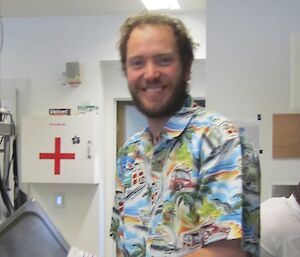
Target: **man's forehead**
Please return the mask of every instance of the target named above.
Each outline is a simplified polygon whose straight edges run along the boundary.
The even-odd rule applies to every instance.
[[[145,44],[143,43],[150,42],[159,42],[165,44],[171,44],[169,43],[176,45],[176,38],[175,33],[174,33],[172,28],[168,25],[159,25],[145,24],[136,27],[132,30],[129,36],[127,43],[127,47],[131,42],[140,43]]]
[[[154,29],[170,31],[171,33],[175,35],[173,28],[170,25],[166,24],[160,24],[144,23],[139,25],[138,25],[132,29],[132,30],[129,36],[134,32],[139,31],[147,31],[149,29]]]

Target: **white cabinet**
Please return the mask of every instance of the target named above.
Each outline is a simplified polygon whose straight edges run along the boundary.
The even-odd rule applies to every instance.
[[[100,144],[99,139],[100,133],[98,121],[99,117],[95,115],[81,116],[58,116],[36,117],[23,117],[21,127],[21,181],[24,183],[70,183],[93,184],[99,183],[100,174],[99,155],[99,150]]]

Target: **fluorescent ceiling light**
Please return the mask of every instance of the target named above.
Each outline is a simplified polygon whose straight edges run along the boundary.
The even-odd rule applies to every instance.
[[[145,7],[149,10],[169,9],[180,9],[180,8],[179,4],[177,0],[141,0]]]

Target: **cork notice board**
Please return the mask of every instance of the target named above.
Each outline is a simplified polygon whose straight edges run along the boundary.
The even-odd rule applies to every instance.
[[[273,158],[300,158],[300,113],[292,113],[290,114],[273,114]]]

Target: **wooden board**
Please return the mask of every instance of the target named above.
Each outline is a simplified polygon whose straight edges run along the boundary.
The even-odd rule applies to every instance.
[[[289,113],[287,114],[273,114],[273,158],[300,158],[300,113]]]

